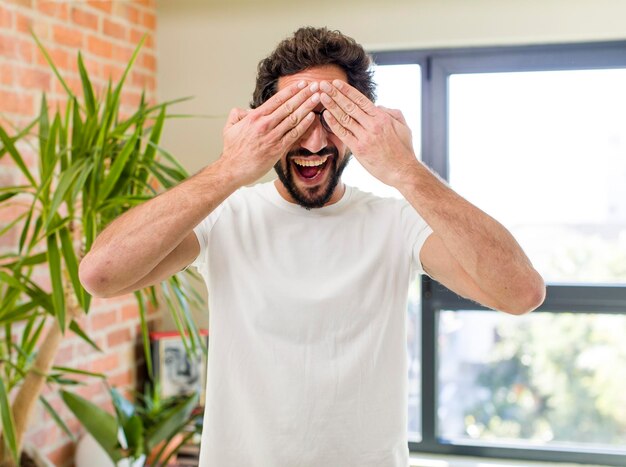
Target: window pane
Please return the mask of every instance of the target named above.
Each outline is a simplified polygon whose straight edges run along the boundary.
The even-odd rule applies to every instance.
[[[496,443],[544,445],[548,447],[590,448],[623,451],[626,437],[626,341],[623,337],[626,326],[626,315],[567,313],[538,313],[517,317],[494,312],[464,311],[444,311],[439,314],[438,335],[439,348],[438,387],[438,436],[450,441],[467,442],[478,440]]]
[[[377,99],[376,104],[384,106],[388,108],[401,110],[413,134],[413,146],[418,158],[421,145],[421,73],[420,66],[415,64],[406,65],[383,65],[374,67],[374,80],[377,85]],[[369,174],[354,157],[346,168],[342,178],[348,185],[355,186],[362,190],[386,197],[401,197],[400,193],[395,189],[384,184]]]
[[[374,70],[374,79],[377,85],[377,104],[389,108],[401,110],[412,132],[414,149],[418,152],[420,147],[421,113],[421,73],[419,64],[376,66]],[[408,435],[409,441],[417,442],[421,441],[421,306],[420,283],[418,279],[410,288],[407,320],[408,386]],[[362,190],[386,197],[402,197],[398,191],[382,183],[368,173],[353,156],[342,177],[348,185],[355,186]]]
[[[466,74],[451,75],[449,83],[449,175],[452,188],[505,224],[522,244],[536,267],[548,282],[626,283],[626,138],[626,70],[622,69]]]
[[[411,286],[409,293],[407,328],[408,376],[408,439],[412,442],[419,442],[422,438],[421,434],[422,430],[421,419],[421,369],[422,365],[421,354],[421,283],[419,277]]]

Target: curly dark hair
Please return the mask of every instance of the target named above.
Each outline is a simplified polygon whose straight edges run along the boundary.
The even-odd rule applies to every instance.
[[[269,56],[261,61],[258,66],[256,84],[251,103],[251,108],[255,108],[261,105],[277,92],[278,78],[291,75],[313,67],[332,64],[340,67],[347,75],[348,83],[354,87],[371,100],[375,100],[375,87],[372,70],[373,60],[355,40],[337,31],[332,31],[326,28],[303,27],[297,30],[292,37],[283,40]]]

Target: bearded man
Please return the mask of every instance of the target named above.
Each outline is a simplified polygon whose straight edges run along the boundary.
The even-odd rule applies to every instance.
[[[409,129],[400,111],[375,106],[370,57],[352,38],[324,28],[302,28],[286,39],[260,64],[251,109],[232,109],[223,132],[223,152],[216,161],[185,182],[124,214],[103,231],[80,266],[81,281],[92,294],[109,298],[155,284],[193,263],[204,277],[209,291],[210,335],[206,402],[200,465],[225,467],[256,466],[408,467],[407,434],[406,310],[408,287],[417,274],[426,273],[455,292],[491,308],[514,314],[529,312],[543,302],[545,285],[511,234],[503,226],[450,189],[416,158]],[[375,177],[401,192],[403,200],[379,198],[342,183],[341,174],[352,155]],[[274,167],[278,179],[247,188]]]

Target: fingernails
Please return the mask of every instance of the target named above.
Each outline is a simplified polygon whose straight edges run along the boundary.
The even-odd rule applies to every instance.
[[[309,88],[311,92],[316,92],[319,88],[319,86],[317,82],[315,82],[311,84]]]
[[[318,103],[320,100],[320,94],[318,93],[316,93],[311,96],[311,101],[315,103]]]
[[[320,84],[321,91],[322,90],[326,92],[330,92],[332,88],[331,89],[331,85],[327,82],[326,81],[322,81]]]
[[[303,89],[305,88],[307,83],[305,83],[307,82],[303,80],[299,82],[298,82],[297,86],[299,89]]]

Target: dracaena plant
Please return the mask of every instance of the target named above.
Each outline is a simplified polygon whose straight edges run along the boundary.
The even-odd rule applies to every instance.
[[[16,463],[34,406],[39,401],[65,431],[69,431],[53,408],[41,395],[44,384],[76,385],[75,375],[89,373],[66,367],[52,367],[61,340],[69,333],[77,335],[96,349],[95,343],[79,326],[77,319],[90,311],[91,296],[81,285],[78,276],[78,263],[92,245],[97,234],[113,219],[134,206],[177,184],[188,176],[185,169],[159,145],[168,106],[176,101],[151,106],[143,99],[127,117],[120,112],[123,85],[142,45],[141,40],[117,85],[110,82],[102,95],[97,97],[79,52],[77,60],[82,86],[82,96],[74,95],[39,40],[33,36],[44,56],[67,94],[65,113],[50,111],[44,93],[39,115],[23,129],[17,130],[0,126],[0,158],[10,157],[25,181],[17,186],[0,186],[0,210],[11,207],[20,214],[0,231],[0,236],[17,230],[19,239],[13,249],[0,255],[0,328],[5,332],[0,332],[0,408],[2,423],[1,461],[9,465]],[[158,299],[164,300],[189,350],[196,351],[203,346],[189,308],[202,300],[189,280],[192,273],[187,270],[153,287],[136,292],[148,371],[152,374],[146,314],[148,305],[156,306]],[[29,167],[22,149],[31,147],[36,153],[36,167]],[[47,268],[47,277],[40,281],[34,271]]]
[[[132,467],[142,467],[148,464],[153,467],[165,467],[173,455],[195,435],[201,433],[202,425],[202,415],[194,411],[198,404],[198,394],[161,398],[158,387],[147,385],[144,393],[137,396],[134,403],[125,398],[115,388],[108,388],[115,411],[113,415],[85,399],[70,392],[62,391],[62,398],[72,412],[115,464],[125,458]]]

